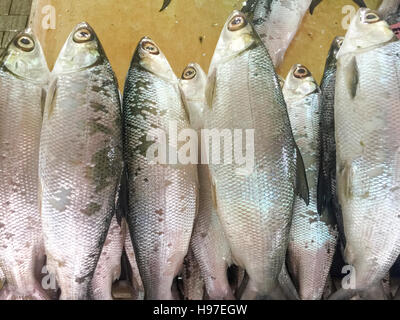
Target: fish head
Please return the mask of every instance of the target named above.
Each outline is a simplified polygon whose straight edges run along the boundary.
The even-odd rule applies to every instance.
[[[21,78],[40,83],[47,83],[49,78],[49,71],[45,56],[39,41],[30,28],[28,28],[16,35],[7,47],[1,58],[0,64],[4,65],[8,71]]]
[[[252,25],[246,16],[241,12],[237,10],[234,10],[227,20],[223,28],[213,56],[210,71],[212,70],[214,66],[222,61],[230,60],[233,57],[238,55],[246,50],[258,41],[261,41],[255,31]]]
[[[133,57],[132,64],[137,64],[146,70],[158,76],[159,77],[169,81],[178,81],[167,59],[163,53],[154,41],[148,37],[143,37],[139,42]]]
[[[319,90],[318,84],[317,84],[310,71],[304,66],[300,64],[295,64],[291,69],[287,77],[283,88],[283,92],[285,97],[294,97],[297,99],[300,97],[304,97],[315,92]]]
[[[77,25],[70,34],[63,47],[56,61],[53,71],[54,74],[74,72],[88,68],[98,63],[101,59],[105,57],[105,53],[99,40],[92,27],[87,22],[82,22]]]
[[[202,125],[203,113],[205,109],[205,91],[207,80],[207,76],[201,67],[196,63],[190,63],[184,70],[180,79],[179,84],[180,89],[186,110],[186,111],[189,116],[190,121],[193,127],[196,127],[196,129],[200,129]]]
[[[355,16],[352,20],[341,47],[337,55],[337,59],[345,54],[384,44],[395,39],[395,35],[389,26],[387,22],[380,18],[377,12],[367,8],[360,8]]]

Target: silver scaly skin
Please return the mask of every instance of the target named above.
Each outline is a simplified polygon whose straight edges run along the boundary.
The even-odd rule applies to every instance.
[[[266,48],[262,43],[252,26],[241,12],[234,11],[224,26],[210,66],[206,94],[209,109],[206,116],[205,128],[232,131],[238,129],[246,136],[245,130],[254,130],[254,168],[244,168],[233,159],[231,164],[224,159],[223,148],[221,148],[221,164],[216,164],[210,159],[210,171],[218,214],[232,253],[233,263],[246,270],[249,280],[241,299],[285,298],[277,281],[284,262],[289,236],[295,193],[300,193],[308,203],[308,192],[303,163],[293,137],[285,103],[277,76]],[[244,143],[237,151],[245,155],[248,151]]]
[[[400,44],[397,40],[393,43],[394,35],[385,21],[382,21],[376,13],[368,9],[360,9],[352,21],[338,55],[335,97],[335,128],[337,155],[337,181],[338,197],[342,210],[346,246],[344,254],[345,261],[354,267],[356,286],[355,291],[362,296],[369,289],[377,285],[387,274],[400,253],[400,185],[399,124],[400,119],[399,92]],[[343,294],[343,290],[334,294],[332,298],[337,298]]]
[[[340,207],[338,203],[336,189],[336,149],[335,134],[334,111],[335,89],[336,79],[337,63],[336,56],[343,42],[344,37],[336,37],[332,42],[330,50],[327,59],[323,76],[321,83],[321,91],[322,95],[321,99],[320,122],[320,151],[321,155],[319,169],[317,197],[317,207],[320,214],[326,214],[335,216],[342,245],[345,245],[342,216]]]
[[[195,223],[191,241],[191,247],[200,266],[201,273],[204,280],[208,298],[214,300],[235,299],[228,281],[227,270],[231,262],[231,255],[230,250],[216,211],[215,203],[212,198],[211,184],[208,165],[204,164],[198,164],[198,170],[199,184],[200,188],[199,193],[199,208]],[[182,95],[190,120],[191,125],[193,129],[198,130],[199,142],[201,138],[200,131],[204,126],[204,112],[207,105],[205,94],[205,89],[207,80],[207,76],[198,64],[189,64],[183,72],[180,84]]]
[[[178,135],[183,130],[189,128],[189,121],[182,102],[177,79],[164,55],[154,42],[148,38],[143,38],[139,43],[134,55],[125,85],[123,101],[124,125],[124,149],[128,175],[129,197],[129,210],[127,219],[139,268],[145,291],[145,298],[150,300],[173,299],[171,288],[174,280],[183,267],[183,262],[188,250],[197,208],[197,196],[198,192],[197,169],[195,164],[174,164],[172,159],[158,161],[164,156],[160,149],[180,150],[184,145],[180,140],[176,146],[173,138],[169,133],[176,124]],[[155,130],[159,133],[165,134],[167,141],[153,141]]]
[[[94,300],[113,300],[112,293],[112,286],[114,282],[120,278],[121,270],[121,258],[127,230],[127,226],[121,223],[121,225],[118,223],[116,215],[113,216],[103,248],[91,283],[91,295]]]
[[[0,59],[0,262],[1,276],[6,282],[0,293],[0,299],[48,299],[46,295],[35,277],[39,274],[44,262],[44,250],[38,198],[38,163],[40,134],[42,122],[42,115],[47,87],[49,79],[49,70],[40,43],[28,28],[15,37],[11,42]]]
[[[268,50],[274,65],[277,67],[282,63],[287,49],[295,36],[299,28],[305,14],[311,4],[311,0],[299,0],[295,1],[289,0],[265,0],[251,1],[241,10],[247,13],[252,20],[254,27]]]
[[[290,273],[294,278],[301,300],[321,300],[335,251],[337,237],[337,233],[326,215],[320,217],[317,210],[317,186],[320,155],[319,135],[320,131],[321,92],[311,73],[306,67],[297,64],[292,67],[287,77],[282,91],[285,98],[295,140],[303,157],[309,187],[310,201],[308,207],[300,197],[295,201],[293,218],[288,249],[288,264]]]
[[[129,232],[128,228],[127,230],[127,234],[125,240],[124,248],[132,271],[131,276],[131,284],[134,292],[134,296],[136,300],[143,300],[144,298],[144,290],[143,285],[140,274],[136,259],[135,253],[133,247],[133,246]],[[124,217],[123,219],[123,223],[127,225],[127,223]]]
[[[116,205],[116,198],[122,170],[122,156],[121,111],[118,88],[115,76],[99,41],[92,28],[86,23],[81,23],[75,27],[65,44],[57,60],[54,68],[45,110],[40,147],[40,162],[39,169],[41,188],[41,212],[48,267],[49,271],[54,274],[61,289],[61,299],[89,299],[90,286],[109,228]]]
[[[182,289],[184,300],[203,300],[205,290],[204,289],[204,283],[203,279],[201,275],[201,270],[196,258],[191,247],[184,261],[184,266],[183,270],[182,275],[183,288]]]

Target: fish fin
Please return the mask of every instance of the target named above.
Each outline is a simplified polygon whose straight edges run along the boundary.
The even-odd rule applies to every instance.
[[[317,187],[317,210],[320,216],[323,214],[324,210],[328,207],[329,199],[331,193],[330,190],[330,184],[327,180],[323,174],[323,161],[320,161],[321,164],[319,169]]]
[[[122,174],[118,192],[118,197],[116,211],[116,217],[119,225],[121,226],[122,220],[122,218],[124,218],[127,216],[129,208],[129,204],[128,200],[129,196],[128,191],[128,182],[126,166],[124,166]]]
[[[28,291],[22,292],[24,293],[16,292],[14,291],[6,282],[3,287],[0,291],[0,300],[50,300],[49,296],[41,286],[40,284],[35,282],[32,288]]]
[[[311,2],[309,9],[311,15],[312,15],[315,9],[322,1],[323,0],[312,0],[312,4]]]
[[[354,4],[355,3],[360,7],[367,7],[366,3],[362,0],[353,0]]]
[[[214,97],[216,84],[216,69],[214,69],[209,75],[207,81],[205,92],[206,102],[210,110],[212,107],[212,105]]]
[[[241,10],[242,13],[249,14],[253,14],[258,1],[259,0],[247,0]]]
[[[55,106],[57,94],[57,79],[50,84],[50,85],[48,89],[45,101],[44,111],[43,112],[43,116],[46,112],[47,115],[47,118],[50,118],[53,112]]]
[[[348,289],[340,288],[340,289],[331,295],[328,299],[329,300],[349,300],[359,293],[357,291],[357,290],[352,289]]]
[[[163,4],[160,10],[158,11],[161,12],[167,8],[171,2],[173,0],[164,0]]]
[[[44,113],[46,100],[47,93],[45,89],[43,88],[42,87],[41,98],[41,110],[42,118]]]
[[[211,185],[212,197],[212,201],[214,209],[218,209],[217,197],[217,193],[215,181],[210,176]]]
[[[359,83],[359,72],[357,62],[355,57],[353,57],[351,62],[349,68],[351,68],[348,79],[347,80],[348,89],[351,97],[353,99],[356,97],[358,89]]]
[[[305,167],[302,156],[299,149],[298,148],[296,144],[296,165],[297,169],[296,176],[296,194],[300,196],[305,202],[308,207],[309,203],[309,190],[305,169]]]

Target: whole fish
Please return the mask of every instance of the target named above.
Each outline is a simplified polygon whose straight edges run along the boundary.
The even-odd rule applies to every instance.
[[[124,149],[128,175],[129,189],[129,210],[127,219],[139,268],[145,291],[145,298],[150,300],[173,299],[171,288],[175,277],[180,273],[188,249],[197,208],[197,199],[198,187],[196,166],[189,158],[188,164],[183,163],[186,159],[181,160],[181,148],[185,148],[182,137],[182,131],[189,128],[189,121],[182,102],[177,79],[163,53],[151,39],[145,37],[140,41],[134,54],[125,85],[123,101],[124,125]],[[196,148],[194,156],[194,163],[198,160]]]
[[[248,1],[242,11],[248,15],[249,19],[251,19],[255,29],[267,48],[275,67],[278,67],[283,61],[287,49],[295,36],[305,14],[310,6],[312,0],[285,1],[277,0],[260,0],[256,1]]]
[[[277,281],[285,260],[293,209],[295,194],[300,194],[308,203],[308,191],[303,162],[293,137],[285,103],[277,76],[267,50],[244,14],[238,11],[234,11],[224,26],[211,63],[208,77],[206,93],[209,109],[207,113],[205,126],[214,140],[224,138],[224,150],[213,145],[209,164],[213,188],[213,192],[218,214],[232,253],[233,262],[247,272],[249,281],[240,299],[285,298]],[[228,150],[229,145],[235,146],[234,152]],[[246,144],[242,143],[245,134]],[[234,153],[236,158],[228,157]]]
[[[121,226],[118,222],[115,214],[112,219],[110,227],[108,231],[107,237],[102,250],[92,281],[92,290],[91,294],[94,300],[113,300],[112,291],[112,286],[114,282],[120,278],[121,272],[121,260],[126,234],[126,230],[127,226],[121,222]]]
[[[337,63],[336,56],[343,42],[344,37],[336,37],[332,42],[328,55],[323,76],[321,83],[321,91],[322,93],[320,115],[320,152],[321,154],[318,178],[317,205],[319,214],[327,214],[332,216],[336,216],[336,220],[342,245],[346,245],[344,235],[343,224],[340,207],[338,203],[336,191],[336,149],[335,134],[334,111],[335,86],[336,80]]]
[[[199,206],[191,241],[191,247],[196,259],[199,264],[202,276],[204,280],[208,297],[213,300],[235,299],[233,295],[228,279],[227,270],[231,262],[231,253],[217,214],[215,204],[212,198],[211,185],[209,174],[209,169],[207,164],[198,164],[199,190]],[[201,141],[201,130],[204,126],[204,114],[207,104],[205,94],[207,76],[198,64],[192,64],[187,66],[183,72],[180,82],[180,87],[192,128],[198,131],[199,141]],[[202,151],[199,147],[199,155]]]
[[[121,111],[117,81],[102,47],[93,29],[86,23],[80,23],[74,29],[67,40],[55,64],[45,110],[41,137],[39,170],[41,187],[41,212],[48,266],[49,271],[54,274],[61,289],[61,299],[89,299],[91,283],[116,206],[116,199],[122,171],[122,156]]]
[[[309,189],[310,197],[310,202],[308,206],[298,197],[295,202],[293,218],[288,249],[288,259],[289,271],[294,278],[301,300],[320,300],[323,294],[335,251],[337,234],[333,224],[334,219],[329,219],[329,215],[319,216],[317,209],[317,186],[320,157],[319,135],[320,129],[321,92],[311,73],[305,66],[297,64],[291,68],[282,91],[286,102],[295,140],[303,156]]]
[[[10,43],[0,59],[0,266],[5,282],[4,286],[0,293],[0,299],[46,299],[47,296],[35,277],[39,275],[44,262],[44,248],[38,199],[38,165],[40,134],[42,122],[42,114],[49,77],[49,70],[40,43],[29,28],[17,35]]]
[[[335,97],[335,128],[337,155],[337,179],[338,197],[342,210],[346,243],[344,255],[345,261],[354,268],[351,275],[355,281],[355,287],[350,290],[341,289],[332,298],[347,296],[355,292],[362,297],[369,291],[380,286],[382,291],[381,281],[387,274],[400,253],[400,217],[398,208],[400,204],[400,155],[398,151],[400,146],[400,134],[397,120],[400,116],[399,103],[399,84],[398,79],[400,43],[391,41],[396,38],[387,23],[374,12],[368,9],[360,9],[352,21],[338,54]]]
[[[192,248],[189,248],[189,251],[184,261],[184,266],[182,274],[183,287],[182,289],[183,295],[185,300],[203,300],[204,294],[204,282],[201,273],[200,267],[193,252]]]

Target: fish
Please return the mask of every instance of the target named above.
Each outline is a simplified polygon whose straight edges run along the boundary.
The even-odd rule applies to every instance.
[[[201,164],[201,155],[199,158],[198,172],[199,186],[199,206],[197,215],[195,221],[194,228],[191,240],[191,248],[200,268],[200,272],[204,280],[207,294],[210,300],[233,300],[234,296],[228,280],[227,270],[231,263],[231,255],[229,247],[221,226],[212,197],[211,186],[211,182],[209,174],[209,168],[207,164]],[[204,127],[205,116],[205,112],[207,105],[205,93],[207,81],[207,76],[201,67],[195,63],[191,63],[183,71],[180,81],[180,87],[183,99],[189,118],[191,127],[198,132],[199,141],[201,141],[201,131]],[[199,156],[201,153],[201,144],[199,147]]]
[[[245,6],[242,8],[242,12],[246,14],[253,24],[256,31],[267,48],[275,67],[277,67],[283,62],[286,51],[296,34],[301,24],[303,18],[310,6],[311,0],[288,1],[272,0],[260,0],[256,1],[247,1]]]
[[[103,246],[102,250],[91,284],[91,295],[93,300],[113,300],[112,291],[113,283],[120,278],[121,272],[121,260],[126,234],[127,226],[121,222],[119,223],[116,215],[114,215],[109,228],[106,240]]]
[[[312,15],[315,9],[323,0],[312,0],[312,3],[310,5],[310,12]],[[357,4],[360,7],[367,7],[367,6],[363,0],[353,0],[353,2]]]
[[[381,18],[386,20],[387,19],[389,15],[394,14],[397,12],[400,6],[400,1],[398,0],[383,0],[381,4],[377,10],[377,12]]]
[[[335,135],[334,108],[335,90],[337,63],[336,56],[340,48],[343,43],[344,37],[335,37],[332,42],[326,62],[321,85],[322,98],[320,116],[320,147],[320,161],[318,177],[317,194],[317,207],[319,215],[326,214],[336,217],[341,246],[346,245],[340,206],[338,202],[336,190],[336,148]]]
[[[207,106],[205,128],[214,131],[213,136],[220,138],[235,135],[240,137],[235,143],[236,154],[244,154],[248,161],[235,161],[224,156],[221,158],[222,150],[212,151],[213,157],[208,159],[213,195],[220,221],[231,250],[233,263],[245,270],[248,276],[248,283],[240,298],[245,300],[271,298],[284,300],[285,296],[279,285],[278,279],[284,263],[289,237],[295,195],[299,194],[308,204],[309,198],[308,189],[303,160],[294,140],[285,102],[273,64],[266,48],[263,44],[246,16],[236,9],[229,17],[222,31],[210,65],[206,88]],[[246,144],[243,146],[243,131],[246,136]],[[220,161],[214,158],[219,151]]]
[[[189,247],[189,251],[184,261],[184,266],[182,274],[182,289],[184,300],[203,300],[204,294],[205,293],[204,286],[204,282],[201,273],[200,267],[193,252],[193,249]]]
[[[49,72],[46,60],[41,45],[31,29],[26,29],[16,35],[9,44],[0,58],[0,188],[0,269],[5,282],[3,288],[0,292],[0,300],[11,300],[18,299],[41,300],[49,298],[37,280],[45,260],[45,256],[38,199],[39,194],[38,183],[38,165],[40,134],[42,123],[42,111],[49,79]]]
[[[400,204],[399,183],[400,161],[398,149],[400,144],[397,117],[399,117],[398,74],[393,70],[398,70],[400,62],[398,58],[400,48],[400,44],[386,22],[376,12],[362,7],[352,21],[337,56],[337,66],[334,113],[335,118],[337,194],[342,213],[346,243],[344,258],[347,264],[351,266],[350,275],[355,285],[348,290],[342,288],[329,298],[337,300],[357,293],[361,297],[385,298],[382,282],[400,254],[400,216],[398,208]]]
[[[161,8],[159,11],[161,12],[167,8],[171,2],[173,0],[164,0]]]
[[[181,161],[180,150],[186,146],[183,142],[173,138],[175,132],[180,135],[190,128],[188,116],[184,107],[179,89],[179,83],[165,56],[155,42],[147,37],[143,37],[135,50],[125,84],[123,99],[124,139],[124,155],[128,176],[129,206],[127,220],[140,273],[144,287],[146,300],[173,300],[173,296],[171,288],[175,277],[182,271],[184,259],[188,251],[198,204],[197,149],[194,150],[194,162],[190,159],[185,164]]]
[[[323,295],[336,247],[337,237],[337,232],[335,228],[335,219],[328,214],[320,216],[317,209],[317,195],[318,173],[320,162],[320,151],[319,136],[320,132],[321,90],[309,70],[304,65],[296,64],[291,69],[288,74],[282,91],[286,102],[295,140],[303,157],[309,189],[310,201],[308,206],[298,197],[295,202],[287,256],[289,271],[293,277],[301,299],[306,300],[320,300]]]
[[[129,232],[128,231],[125,240],[124,248],[126,255],[128,259],[131,270],[131,284],[136,297],[136,300],[143,300],[144,298],[144,289],[136,259],[136,258],[132,242]],[[127,223],[124,217],[124,223],[126,223],[127,225]]]
[[[85,300],[90,298],[91,284],[116,207],[123,163],[122,146],[122,115],[117,80],[100,42],[92,27],[83,21],[75,27],[66,41],[57,59],[51,75],[51,81],[46,102],[41,135],[39,165],[41,213],[48,271],[55,275],[61,290],[60,300]]]

